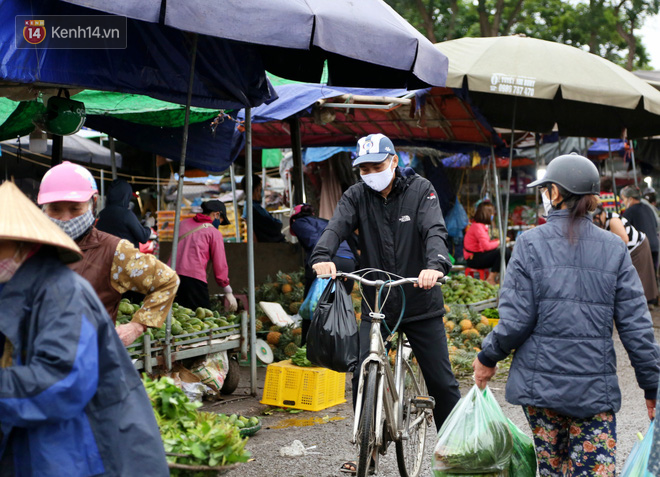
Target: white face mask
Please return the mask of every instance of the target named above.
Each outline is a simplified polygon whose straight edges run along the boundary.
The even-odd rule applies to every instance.
[[[552,203],[550,199],[549,199],[547,195],[547,191],[544,191],[541,195],[542,198],[545,215],[547,217],[553,209]]]
[[[375,191],[380,192],[389,186],[391,182],[394,175],[394,168],[389,166],[386,169],[380,172],[361,175],[362,180],[371,188]],[[392,164],[392,160],[390,158],[390,165]]]

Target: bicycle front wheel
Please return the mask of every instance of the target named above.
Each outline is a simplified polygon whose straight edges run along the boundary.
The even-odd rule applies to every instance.
[[[404,385],[401,399],[403,404],[402,424],[408,427],[403,431],[407,438],[396,441],[396,453],[399,470],[401,477],[418,477],[423,463],[427,428],[429,421],[430,410],[419,408],[413,403],[413,399],[427,394],[426,386],[421,371],[412,354],[409,358],[403,361]]]
[[[363,391],[360,424],[358,431],[358,454],[357,477],[366,477],[369,473],[375,446],[375,407],[378,372],[378,364],[375,362],[370,362],[367,367],[366,383]]]

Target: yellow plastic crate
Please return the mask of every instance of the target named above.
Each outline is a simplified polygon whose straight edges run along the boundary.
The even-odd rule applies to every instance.
[[[268,365],[263,394],[261,403],[274,406],[295,408],[303,410],[318,411],[346,402],[345,393],[346,374],[319,367],[299,367],[292,364],[289,360]]]
[[[498,324],[499,320],[499,319],[492,318],[488,318],[489,324],[491,327],[495,327]]]

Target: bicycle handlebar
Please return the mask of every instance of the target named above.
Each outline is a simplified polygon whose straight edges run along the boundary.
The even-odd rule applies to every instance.
[[[335,276],[340,277],[348,278],[359,282],[363,285],[377,287],[384,286],[389,288],[406,284],[416,284],[418,280],[417,277],[411,278],[403,278],[395,281],[375,280],[369,280],[355,274],[337,271]],[[446,277],[441,277],[438,281],[435,286],[440,286],[446,282]],[[331,274],[318,275],[318,278],[331,278]]]

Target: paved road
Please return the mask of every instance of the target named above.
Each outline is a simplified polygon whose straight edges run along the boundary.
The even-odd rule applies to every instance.
[[[243,477],[320,477],[344,475],[338,471],[340,463],[354,458],[354,447],[348,442],[352,424],[352,409],[348,402],[319,412],[304,412],[296,414],[277,412],[263,417],[264,428],[249,441],[247,446],[254,459],[230,474]],[[616,338],[619,380],[623,395],[623,407],[617,416],[618,428],[618,465],[619,469],[632,448],[638,432],[645,432],[649,423],[646,412],[643,392],[638,388],[633,371],[621,342]],[[258,415],[266,408],[254,397],[225,403],[207,404],[207,409],[218,412]],[[529,434],[529,428],[520,408],[506,403],[504,399],[504,383],[498,382],[490,386],[506,414],[519,427]],[[290,445],[294,439],[300,440],[306,447],[317,446],[313,451],[318,453],[296,458],[280,457],[280,447]],[[393,447],[386,457],[381,460],[381,470],[378,476],[387,477],[399,476]],[[247,368],[243,368],[243,379],[233,398],[239,398],[249,392],[249,373]],[[435,435],[433,433],[426,450],[428,455],[422,475],[431,476],[430,463]],[[265,369],[259,368],[259,381],[258,397],[262,395]],[[468,390],[471,383],[467,382],[461,385],[462,394]],[[350,383],[347,382],[347,398],[350,398]],[[660,324],[660,313],[656,313],[655,321]],[[656,339],[660,338],[660,329],[656,327]]]

